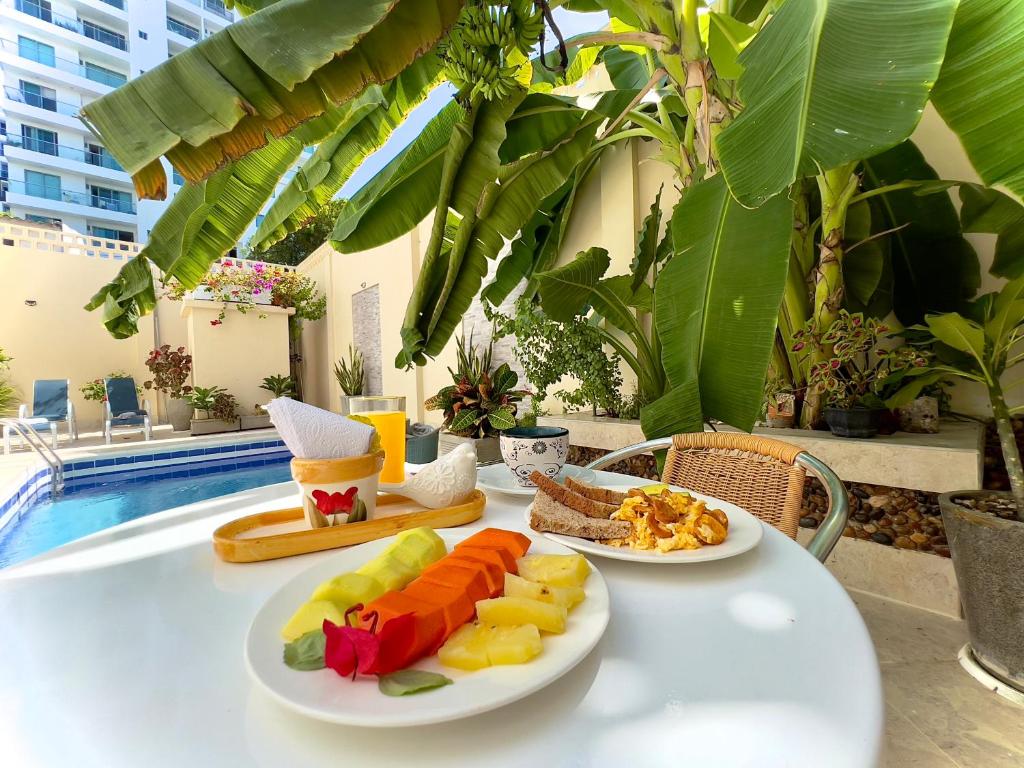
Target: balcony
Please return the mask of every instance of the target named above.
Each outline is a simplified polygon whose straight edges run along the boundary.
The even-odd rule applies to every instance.
[[[221,0],[183,0],[192,5],[206,10],[228,21],[235,21],[231,12],[227,10],[224,4]]]
[[[126,8],[124,0],[99,0],[102,2],[113,7],[123,11]]]
[[[30,106],[72,117],[77,117],[81,106],[46,97],[10,86],[4,86],[4,92],[7,99]]]
[[[65,146],[58,143],[39,139],[8,134],[6,138],[7,146],[18,148],[37,153],[85,163],[90,165],[120,172],[124,172],[124,170],[111,155],[105,152],[97,152]]]
[[[167,17],[166,24],[167,30],[192,41],[197,41],[201,38],[200,30],[170,17]]]
[[[106,29],[92,22],[64,16],[53,12],[48,6],[44,6],[35,0],[16,0],[15,5],[16,9],[30,16],[82,35],[87,38],[123,51],[128,51],[126,36]]]
[[[108,198],[87,192],[80,192],[57,189],[47,185],[13,180],[2,180],[0,184],[0,191],[25,195],[29,197],[57,202],[84,206],[110,212],[132,215],[136,214],[136,206],[134,201]]]
[[[54,56],[52,50],[27,48],[20,47],[17,41],[6,39],[0,39],[0,51],[4,51],[33,62],[84,78],[111,88],[115,88],[127,82],[128,76],[88,62],[76,62]]]

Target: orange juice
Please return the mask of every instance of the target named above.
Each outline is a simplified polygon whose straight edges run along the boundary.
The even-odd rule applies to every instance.
[[[380,483],[400,483],[404,481],[404,475],[406,428],[406,415],[404,411],[366,411],[358,414],[367,418],[372,422],[380,437],[381,447],[385,453],[384,464],[379,476]]]

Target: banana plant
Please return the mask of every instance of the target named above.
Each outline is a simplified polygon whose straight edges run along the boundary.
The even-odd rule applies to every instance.
[[[908,320],[968,299],[948,292],[911,306],[910,293],[939,282],[921,274],[936,217],[945,218],[943,265],[973,288],[977,259],[961,239],[962,230],[998,232],[1005,247],[998,268],[1008,274],[1021,268],[1011,253],[1022,226],[1017,204],[1024,191],[1024,143],[1007,140],[1024,115],[1024,0],[907,0],[898,4],[839,0],[695,0],[565,0],[563,7],[609,13],[609,28],[561,42],[545,0],[249,0],[238,5],[249,16],[83,109],[83,117],[135,179],[140,197],[160,197],[167,186],[162,156],[193,184],[200,184],[282,140],[295,138],[307,123],[347,108],[378,86],[388,103],[416,101],[399,82],[411,68],[437,57],[439,73],[411,77],[426,88],[442,75],[454,86],[455,98],[419,136],[343,207],[331,243],[351,254],[400,236],[434,213],[426,255],[405,315],[398,365],[422,364],[441,351],[475,296],[498,301],[524,278],[532,296],[561,268],[560,248],[578,202],[577,192],[609,146],[636,140],[653,143],[657,159],[672,166],[681,197],[670,227],[673,257],[658,274],[640,278],[652,294],[651,309],[625,304],[636,320],[651,313],[650,350],[634,350],[653,394],[642,421],[650,430],[674,417],[679,428],[713,417],[748,428],[769,363],[799,382],[805,375],[786,341],[809,322],[826,329],[845,305],[896,306]],[[331,197],[378,139],[408,112],[367,112],[365,130],[343,125],[312,141],[320,144],[260,233],[262,243],[289,232]],[[985,186],[959,189],[974,217],[955,218],[940,197],[915,193],[939,180],[904,145],[929,101],[959,138]],[[147,266],[133,263],[95,300],[118,333],[128,333],[154,301]],[[194,281],[228,237],[210,238],[154,265]],[[558,95],[558,87],[585,77],[603,66],[614,88],[595,100]],[[215,229],[222,214],[192,203],[197,212],[182,233]],[[595,279],[637,293],[636,274],[608,277]],[[238,190],[239,197],[263,195],[266,178]],[[494,284],[482,286],[489,260],[500,260]],[[809,391],[804,421],[813,421],[819,393]],[[574,308],[603,315],[619,306]],[[279,166],[269,163],[259,173],[272,178]]]

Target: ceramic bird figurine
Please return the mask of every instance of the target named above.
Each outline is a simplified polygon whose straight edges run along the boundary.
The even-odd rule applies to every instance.
[[[477,477],[477,456],[474,446],[469,443],[463,443],[447,454],[428,464],[400,484],[381,483],[380,490],[407,497],[427,508],[436,509],[460,503],[475,489]]]

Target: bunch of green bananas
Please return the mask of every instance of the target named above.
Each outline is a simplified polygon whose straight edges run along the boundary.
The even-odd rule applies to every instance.
[[[525,54],[531,50],[543,28],[543,18],[540,10],[535,10],[533,0],[509,0],[508,4],[473,3],[464,8],[459,22],[449,35],[442,49],[448,79],[467,96],[478,93],[488,100],[500,99],[511,94],[517,86],[515,78],[517,67],[508,65],[507,55],[517,49]]]

